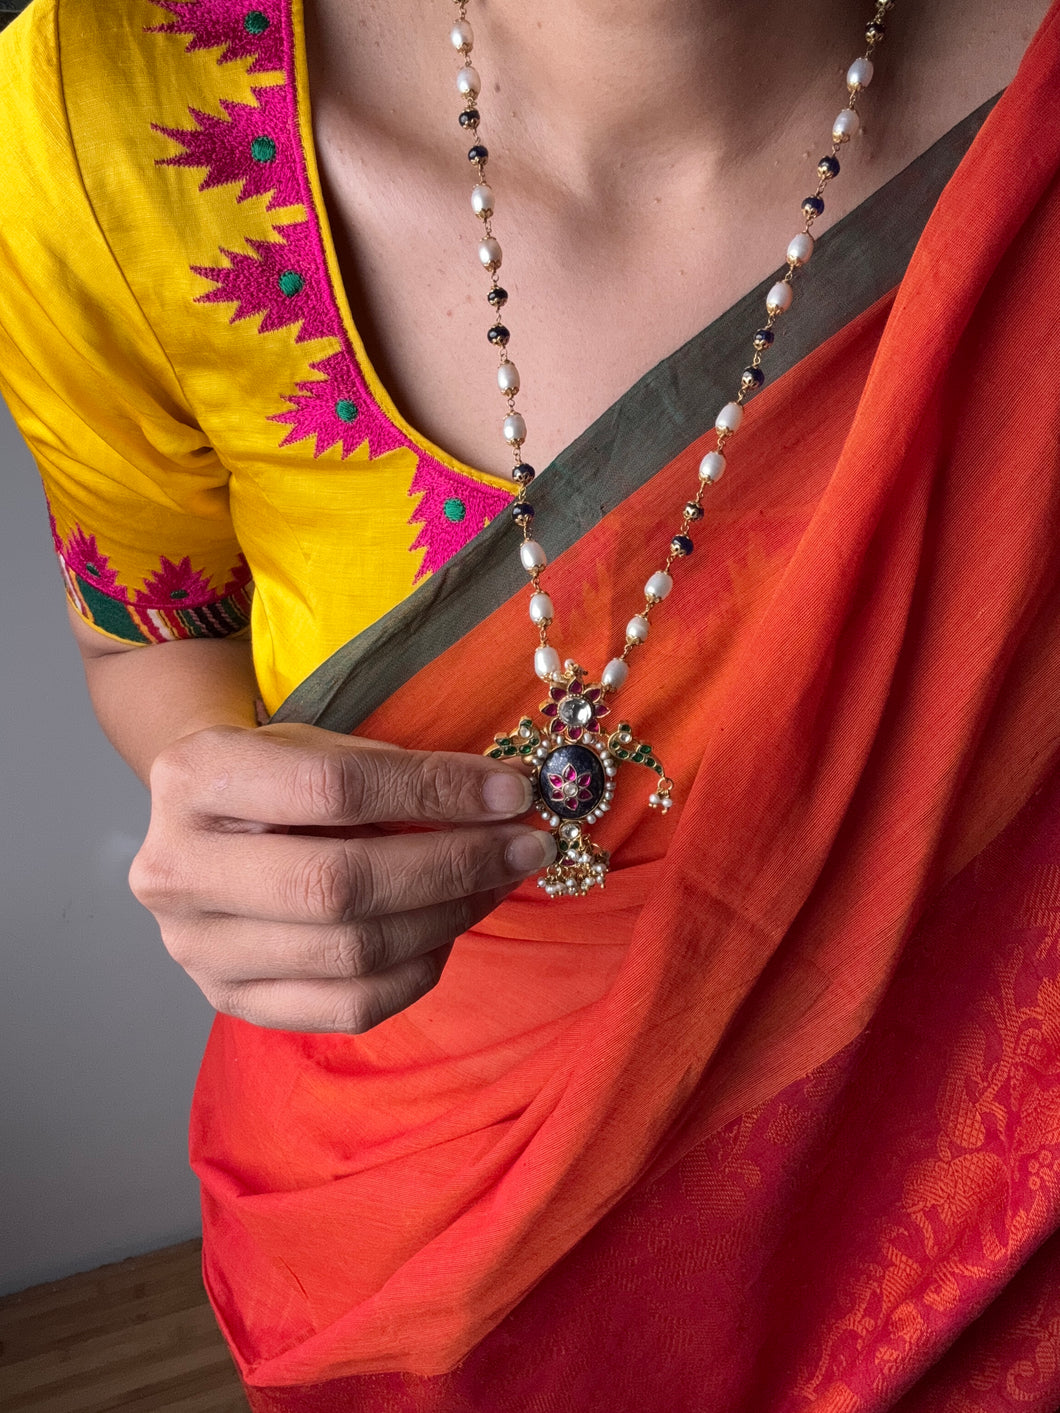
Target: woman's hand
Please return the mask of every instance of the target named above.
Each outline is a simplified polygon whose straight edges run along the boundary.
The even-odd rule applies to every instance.
[[[298,1031],[361,1033],[412,1004],[437,983],[454,939],[493,909],[521,879],[552,861],[555,846],[547,832],[508,822],[525,813],[531,802],[530,782],[516,770],[486,758],[454,753],[409,751],[308,726],[279,725],[253,729],[224,725],[194,732],[161,750],[150,771],[152,814],[148,835],[129,872],[133,894],[157,917],[166,947],[218,1010],[261,1026]],[[371,826],[402,823],[434,825],[430,831],[383,833]]]

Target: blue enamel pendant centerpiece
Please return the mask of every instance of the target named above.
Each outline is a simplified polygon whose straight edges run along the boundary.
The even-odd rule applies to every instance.
[[[537,788],[542,804],[561,819],[580,820],[595,812],[604,800],[607,778],[600,756],[587,746],[576,744],[562,744],[548,752],[541,760],[537,775]]]
[[[619,765],[626,762],[646,766],[660,778],[648,801],[649,809],[670,809],[672,785],[648,743],[636,739],[628,723],[622,722],[606,736],[599,728],[600,719],[610,713],[603,684],[587,682],[584,670],[570,662],[549,680],[549,699],[538,707],[544,724],[536,724],[531,716],[523,717],[511,735],[498,735],[484,754],[497,759],[522,759],[529,765],[535,789],[535,808],[552,832],[557,844],[557,858],[538,879],[538,884],[550,897],[583,895],[596,885],[603,888],[611,855],[591,839],[588,827],[604,817],[611,807]]]

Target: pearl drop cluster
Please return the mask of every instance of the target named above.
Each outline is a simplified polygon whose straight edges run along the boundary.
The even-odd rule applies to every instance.
[[[722,407],[715,420],[716,446],[699,461],[697,491],[683,508],[679,530],[672,537],[663,568],[651,575],[644,586],[645,604],[627,623],[623,652],[606,664],[599,681],[607,693],[619,690],[628,680],[630,654],[648,639],[651,612],[673,589],[672,565],[693,553],[692,526],[703,518],[702,496],[722,477],[726,467],[725,447],[742,425],[745,403],[766,381],[760,363],[775,339],[775,322],[793,306],[795,271],[809,263],[814,250],[813,224],[824,211],[824,191],[840,170],[838,152],[859,130],[858,96],[873,81],[873,55],[885,36],[885,19],[895,0],[875,0],[873,19],[865,26],[865,52],[850,65],[846,77],[848,101],[833,123],[831,150],[817,163],[817,189],[802,201],[803,228],[792,237],[786,249],[786,270],[766,293],[766,319],[752,337],[753,356],[742,374],[737,395]],[[527,437],[526,421],[514,404],[521,385],[518,370],[507,354],[510,332],[499,316],[509,297],[497,278],[504,254],[492,230],[495,196],[485,179],[488,150],[478,139],[480,76],[470,62],[475,37],[466,16],[469,0],[454,0],[459,16],[451,30],[451,42],[461,61],[455,86],[466,102],[459,116],[460,127],[475,136],[467,157],[478,175],[471,193],[471,209],[484,225],[477,256],[491,278],[487,297],[495,318],[486,335],[500,352],[497,385],[508,406],[501,433],[515,455],[511,478],[525,488],[536,478],[534,468],[523,461],[521,449]],[[544,550],[531,534],[535,506],[521,497],[512,505],[512,517],[523,533],[519,558],[530,579],[530,617],[540,636],[534,655],[534,673],[545,682],[559,676],[561,667],[559,652],[547,640],[555,615],[552,598],[541,588],[540,577],[548,562]],[[650,803],[668,803],[653,796]]]

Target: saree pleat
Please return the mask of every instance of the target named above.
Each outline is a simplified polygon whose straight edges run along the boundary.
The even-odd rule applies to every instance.
[[[615,871],[604,893],[557,905],[528,884],[458,943],[437,988],[365,1036],[278,1036],[221,1016],[215,1024],[196,1095],[191,1147],[204,1190],[205,1274],[214,1304],[258,1409],[731,1410],[950,1408],[1050,1407],[1056,1368],[1042,1352],[1024,1404],[1002,1389],[1035,1310],[1044,1349],[1057,1350],[1049,1252],[1060,1206],[1060,785],[1056,775],[1060,670],[1060,341],[1039,300],[1052,285],[1060,221],[1060,128],[1039,122],[1060,77],[1060,9],[1056,6],[937,204],[900,283],[756,397],[739,440],[739,468],[711,491],[702,533],[621,708],[665,758],[682,804],[665,821],[642,815],[651,780],[625,784],[606,823]],[[507,600],[385,699],[361,725],[365,736],[476,751],[528,711],[525,603]],[[642,546],[662,542],[710,438],[698,438],[552,562],[549,586],[568,614],[558,633],[584,663],[605,661],[643,580]],[[972,1378],[979,1321],[997,1355]],[[939,1404],[915,1403],[922,1379],[935,1379]]]

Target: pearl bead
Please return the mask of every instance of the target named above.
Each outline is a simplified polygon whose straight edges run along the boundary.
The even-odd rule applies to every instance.
[[[629,672],[628,664],[618,657],[608,662],[601,675],[601,682],[603,686],[616,690],[624,686],[628,678]]]
[[[513,413],[505,417],[503,424],[503,433],[506,440],[513,445],[519,445],[525,440],[527,431],[525,420],[521,414]]]
[[[552,620],[554,616],[554,606],[550,596],[544,593],[536,593],[530,598],[529,611],[531,621],[537,624]]]
[[[468,65],[459,70],[456,81],[458,91],[465,96],[477,96],[480,91],[481,83],[479,75],[473,66]]]
[[[627,640],[631,639],[639,644],[646,641],[650,626],[648,620],[641,615],[636,615],[627,623],[626,634]]]
[[[450,36],[453,47],[458,51],[470,50],[473,44],[473,33],[471,25],[466,21],[459,21],[453,25]]]
[[[766,303],[767,310],[771,314],[779,314],[790,308],[792,302],[793,294],[790,284],[782,281],[774,285],[767,296]]]
[[[534,669],[537,676],[544,680],[559,672],[560,666],[559,654],[556,649],[550,646],[536,648],[534,656]]]
[[[478,247],[479,259],[483,266],[492,272],[502,264],[502,253],[500,243],[493,237],[481,241]]]
[[[801,265],[808,263],[812,255],[814,247],[814,239],[807,233],[801,231],[790,242],[787,248],[786,258],[790,264]]]
[[[519,552],[523,567],[528,571],[545,568],[547,564],[547,558],[541,545],[533,540],[528,540],[521,543]]]
[[[847,74],[847,85],[851,90],[868,87],[872,80],[874,70],[874,66],[871,60],[862,57],[855,60],[850,67]]]
[[[856,111],[847,107],[841,111],[837,117],[833,126],[832,133],[833,141],[839,143],[845,142],[857,133],[860,127],[860,118]]]
[[[730,402],[724,406],[717,416],[715,427],[718,432],[736,432],[740,427],[743,417],[743,409],[738,403]]]
[[[497,375],[498,387],[502,393],[518,394],[520,387],[520,379],[516,365],[506,360],[499,365]]]
[[[482,218],[494,212],[494,195],[491,188],[485,184],[478,184],[473,189],[471,195],[471,203],[473,211]]]
[[[721,453],[714,451],[705,455],[699,464],[699,478],[707,483],[713,483],[720,479],[725,469],[726,459]]]
[[[661,570],[650,577],[645,586],[645,595],[651,599],[660,601],[665,599],[673,588],[672,576]]]

